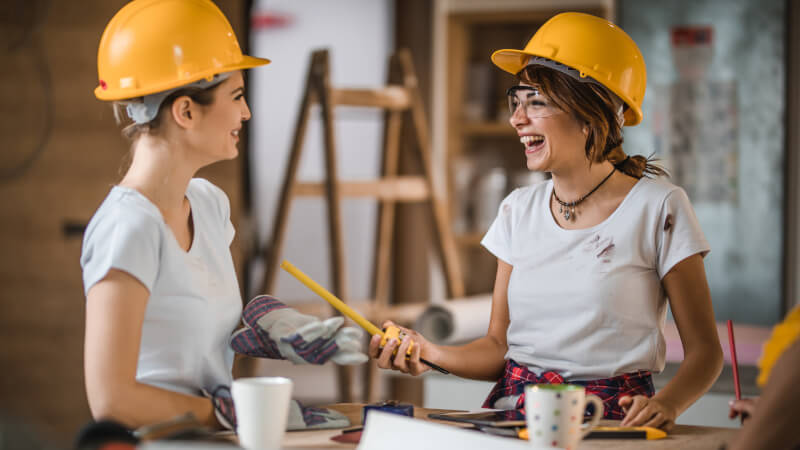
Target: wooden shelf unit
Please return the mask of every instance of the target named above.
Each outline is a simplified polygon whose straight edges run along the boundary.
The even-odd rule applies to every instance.
[[[522,48],[539,27],[552,16],[565,10],[556,8],[543,9],[539,6],[525,10],[448,12],[445,19],[446,56],[443,67],[447,87],[440,93],[445,108],[446,170],[448,192],[451,203],[451,223],[461,223],[456,233],[468,295],[492,291],[495,274],[495,261],[493,256],[479,245],[486,230],[485,226],[474,226],[474,207],[464,205],[481,199],[475,190],[484,175],[494,168],[504,169],[508,181],[503,196],[507,195],[515,186],[513,179],[525,171],[523,147],[519,144],[516,132],[509,123],[505,97],[505,91],[516,83],[516,78],[491,64],[490,56],[495,50],[507,48]],[[593,8],[572,10],[609,18],[609,9],[600,4]],[[465,167],[457,161],[462,158],[467,160],[475,175],[455,173]],[[466,187],[470,192],[459,192],[458,185]]]

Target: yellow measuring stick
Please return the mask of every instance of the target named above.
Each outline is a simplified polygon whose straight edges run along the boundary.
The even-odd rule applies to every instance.
[[[311,290],[324,299],[336,309],[344,315],[354,321],[371,335],[377,334],[382,336],[380,347],[382,348],[389,339],[396,339],[399,343],[405,335],[398,327],[392,326],[388,327],[385,332],[380,329],[327,290],[321,286],[292,264],[285,260],[279,266],[292,275]],[[421,362],[444,374],[450,374],[447,370],[442,368],[435,364],[420,357]],[[407,358],[411,353],[414,343],[409,344],[406,356]]]
[[[285,260],[281,263],[280,267],[287,271],[314,292],[324,299],[345,316],[351,319],[365,330],[372,335],[378,334],[383,336],[384,332],[327,290],[321,286],[292,264]]]

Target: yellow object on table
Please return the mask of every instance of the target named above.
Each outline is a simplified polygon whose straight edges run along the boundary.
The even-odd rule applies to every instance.
[[[668,434],[664,431],[656,428],[642,426],[638,427],[601,426],[593,427],[586,439],[640,439],[653,440],[665,438]],[[522,428],[517,435],[522,439],[529,439],[527,428]]]

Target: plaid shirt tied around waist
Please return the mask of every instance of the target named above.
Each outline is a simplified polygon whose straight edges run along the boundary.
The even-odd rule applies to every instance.
[[[642,370],[604,379],[571,381],[566,382],[561,375],[553,371],[547,371],[538,375],[509,358],[506,363],[503,377],[496,384],[483,404],[483,408],[493,408],[496,401],[504,397],[520,395],[516,403],[516,409],[524,409],[525,386],[531,384],[561,384],[565,383],[584,386],[587,394],[597,395],[604,402],[604,419],[621,420],[625,415],[623,410],[617,402],[622,397],[626,396],[643,395],[651,398],[655,392],[651,372]],[[589,405],[587,413],[592,414],[593,406]]]

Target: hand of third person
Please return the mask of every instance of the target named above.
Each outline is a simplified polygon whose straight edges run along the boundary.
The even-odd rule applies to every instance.
[[[430,367],[420,361],[421,355],[431,348],[432,344],[426,340],[423,336],[412,330],[403,327],[399,327],[402,332],[407,336],[400,342],[395,339],[390,339],[382,349],[380,347],[381,335],[373,335],[370,342],[368,354],[371,358],[376,359],[378,367],[385,369],[390,369],[413,375],[418,375],[431,369]],[[384,329],[390,326],[398,326],[391,321],[387,321],[382,324]],[[408,349],[412,342],[414,343],[411,353],[407,358],[406,355]]]
[[[740,415],[742,416],[742,421],[753,415],[755,409],[758,401],[759,397],[755,397],[753,398],[745,398],[738,400],[733,400],[729,403],[730,407],[729,414],[729,418],[732,419]]]
[[[628,396],[620,398],[619,404],[625,412],[625,416],[619,425],[624,426],[645,426],[659,428],[668,431],[672,428],[677,417],[677,410],[660,400],[640,395]]]

